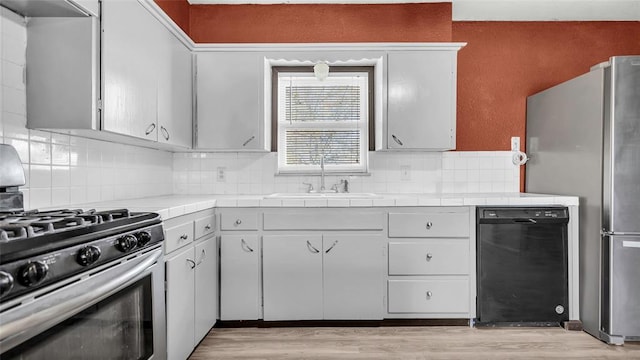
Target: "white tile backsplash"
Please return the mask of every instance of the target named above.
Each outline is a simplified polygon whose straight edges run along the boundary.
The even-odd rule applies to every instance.
[[[351,192],[400,193],[469,193],[492,192],[519,192],[519,167],[511,163],[511,151],[489,151],[482,152],[407,153],[373,152],[369,154],[370,167],[368,175],[344,176],[327,175],[325,183],[327,188],[348,177]],[[320,182],[319,176],[303,175],[299,176],[277,175],[277,154],[271,153],[174,153],[173,192],[179,194],[263,194],[277,192],[306,192],[305,182],[312,183],[317,190]],[[401,167],[410,167],[409,180],[401,179]],[[224,182],[218,179],[218,169],[224,169]]]

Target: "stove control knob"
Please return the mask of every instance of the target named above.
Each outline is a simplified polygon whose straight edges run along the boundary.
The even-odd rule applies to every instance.
[[[130,234],[124,236],[117,239],[115,244],[116,248],[122,252],[127,252],[131,250],[136,247],[137,243],[137,239],[134,235]]]
[[[0,296],[4,295],[6,293],[11,290],[12,286],[13,288],[14,281],[13,277],[9,273],[2,271],[0,271]]]
[[[38,261],[34,261],[27,264],[19,268],[17,276],[19,283],[27,287],[34,286],[43,281],[48,273],[48,267],[45,263]]]
[[[96,262],[100,258],[101,252],[99,248],[95,246],[86,246],[88,247],[81,248],[78,252],[76,257],[76,261],[82,266],[87,266],[91,265]]]
[[[136,234],[138,245],[142,247],[143,246],[147,245],[152,239],[150,232],[146,231],[142,231]]]

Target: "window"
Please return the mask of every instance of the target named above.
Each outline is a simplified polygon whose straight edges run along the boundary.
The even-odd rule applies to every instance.
[[[370,123],[373,117],[371,113],[373,67],[332,67],[328,78],[320,80],[314,76],[312,67],[274,67],[273,90],[273,120],[274,150],[278,150],[278,168],[280,172],[319,172],[321,160],[324,156],[325,172],[367,172],[367,158],[372,127]]]

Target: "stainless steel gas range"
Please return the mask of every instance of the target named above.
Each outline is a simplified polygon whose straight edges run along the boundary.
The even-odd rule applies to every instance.
[[[22,198],[17,190],[20,180],[0,176],[0,359],[166,359],[166,330],[164,298],[164,265],[162,255],[163,230],[160,216],[154,213],[134,213],[124,209],[105,211],[81,210],[27,211],[22,210]],[[15,151],[6,145],[0,145],[0,168],[14,162]]]

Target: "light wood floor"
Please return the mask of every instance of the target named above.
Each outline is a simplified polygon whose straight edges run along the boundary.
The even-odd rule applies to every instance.
[[[327,327],[305,328],[231,328],[213,329],[192,354],[190,360],[217,359],[400,359],[626,359],[640,359],[640,343],[627,342],[624,346],[609,346],[581,331],[569,331],[559,328],[502,328],[478,329],[460,326],[454,327],[427,326],[423,327],[377,327],[355,328],[346,327],[336,328]]]

